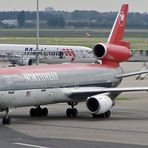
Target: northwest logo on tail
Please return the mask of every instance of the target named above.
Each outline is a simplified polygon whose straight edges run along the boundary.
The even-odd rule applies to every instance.
[[[125,16],[123,12],[120,12],[119,17],[119,23],[121,27],[123,26],[125,22],[124,21]]]

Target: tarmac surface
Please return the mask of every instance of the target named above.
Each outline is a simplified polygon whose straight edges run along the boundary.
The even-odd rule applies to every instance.
[[[113,108],[111,117],[108,119],[93,119],[91,115],[86,111],[85,103],[78,104],[77,108],[79,112],[78,117],[74,118],[67,118],[65,113],[68,106],[67,104],[58,104],[48,105],[49,114],[48,117],[41,118],[39,117],[33,118],[29,116],[29,112],[30,108],[25,108],[15,109],[11,110],[9,114],[12,120],[12,124],[5,126],[0,123],[0,148],[9,148],[7,147],[16,148],[23,148],[27,147],[38,148],[77,148],[99,148],[97,147],[104,148],[147,148],[148,144],[148,92],[137,92],[131,93],[124,93],[119,96],[120,99],[116,101],[116,104]],[[134,77],[126,78],[121,83],[120,87],[133,87],[148,86],[148,79],[142,80],[135,80],[135,75]],[[127,71],[134,71],[143,69],[142,63],[125,63],[121,65]],[[0,113],[0,118],[3,117],[4,113]]]

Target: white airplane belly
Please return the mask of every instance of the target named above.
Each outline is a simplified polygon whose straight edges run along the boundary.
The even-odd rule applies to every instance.
[[[63,94],[62,90],[57,88],[58,89],[39,89],[25,90],[7,91],[0,91],[0,106],[5,106],[10,108],[21,107],[29,106],[42,105],[48,104],[57,103],[68,101],[68,98]]]

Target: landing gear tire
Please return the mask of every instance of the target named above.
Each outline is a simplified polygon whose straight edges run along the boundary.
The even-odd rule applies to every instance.
[[[3,125],[7,125],[11,124],[11,120],[9,116],[8,115],[9,111],[8,107],[5,111],[6,111],[6,115],[2,118],[2,123]]]
[[[5,125],[10,125],[11,124],[11,120],[10,117],[3,117],[2,120],[2,124]]]
[[[77,116],[78,112],[76,108],[73,108],[72,111],[72,116],[75,117]]]
[[[30,116],[33,117],[35,116],[35,110],[36,109],[32,108],[30,110]]]
[[[42,115],[42,108],[38,107],[35,109],[35,114],[37,117],[41,117]]]
[[[71,117],[72,111],[71,107],[70,109],[69,107],[66,112],[67,117]]]
[[[107,111],[105,114],[105,118],[109,118],[111,115],[111,111]]]
[[[68,108],[66,112],[67,117],[76,117],[78,113],[77,109],[75,108],[71,109],[73,108]]]
[[[72,107],[70,108],[68,108],[66,112],[67,117],[76,117],[78,114],[78,112],[76,108],[73,107],[75,106],[79,103],[77,102],[68,102],[68,105]]]
[[[43,109],[39,106],[36,108],[31,108],[30,111],[30,116],[32,117],[36,117],[34,116],[40,117],[45,116],[45,118],[48,114],[48,109],[47,108],[43,108]]]
[[[43,116],[47,117],[48,113],[48,109],[47,108],[43,108],[42,113]]]
[[[92,114],[92,117],[95,118],[109,118],[111,114],[111,111],[110,110],[102,114],[96,115],[98,114]]]

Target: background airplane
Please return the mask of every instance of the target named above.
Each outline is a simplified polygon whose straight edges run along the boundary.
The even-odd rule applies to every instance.
[[[55,45],[39,45],[39,51],[38,49],[39,57],[39,61],[42,63],[54,64],[59,63],[63,63],[68,62],[75,63],[82,62],[80,63],[95,62],[96,60],[92,53],[92,49],[87,47],[79,46],[73,46]],[[18,44],[0,44],[0,57],[3,61],[3,59],[8,60],[13,64],[24,65],[32,65],[36,60],[36,55],[37,51],[36,49],[36,45]]]
[[[66,102],[72,107],[67,109],[66,113],[67,117],[73,117],[77,116],[78,112],[74,106],[79,102],[85,101],[88,112],[92,114],[93,118],[109,118],[111,113],[110,109],[115,105],[115,99],[121,92],[134,91],[147,91],[148,87],[146,87],[116,88],[121,82],[122,78],[138,74],[146,73],[147,71],[128,73],[123,73],[123,71],[119,64],[121,62],[125,61],[129,59],[131,55],[130,46],[129,42],[123,40],[124,32],[128,10],[128,4],[123,4],[118,14],[109,37],[107,43],[99,43],[94,46],[93,51],[96,58],[102,60],[102,64],[60,64],[46,65],[48,64],[30,66],[18,67],[14,67],[4,68],[0,69],[0,110],[6,112],[6,115],[3,117],[2,122],[4,124],[10,124],[11,122],[10,118],[8,114],[10,108],[15,108],[29,106],[36,106],[36,108],[30,108],[30,116],[48,116],[48,109],[39,107],[43,105],[64,102]]]
[[[141,70],[147,70],[148,68],[147,61],[148,63],[148,51],[145,49],[133,49],[132,52],[133,56],[127,61],[134,62],[143,62],[143,64]],[[147,78],[147,74],[141,74],[137,76],[136,79],[137,80],[145,80],[143,79]]]
[[[134,62],[148,62],[148,50],[144,49],[132,49],[133,56],[129,59],[129,61]]]

